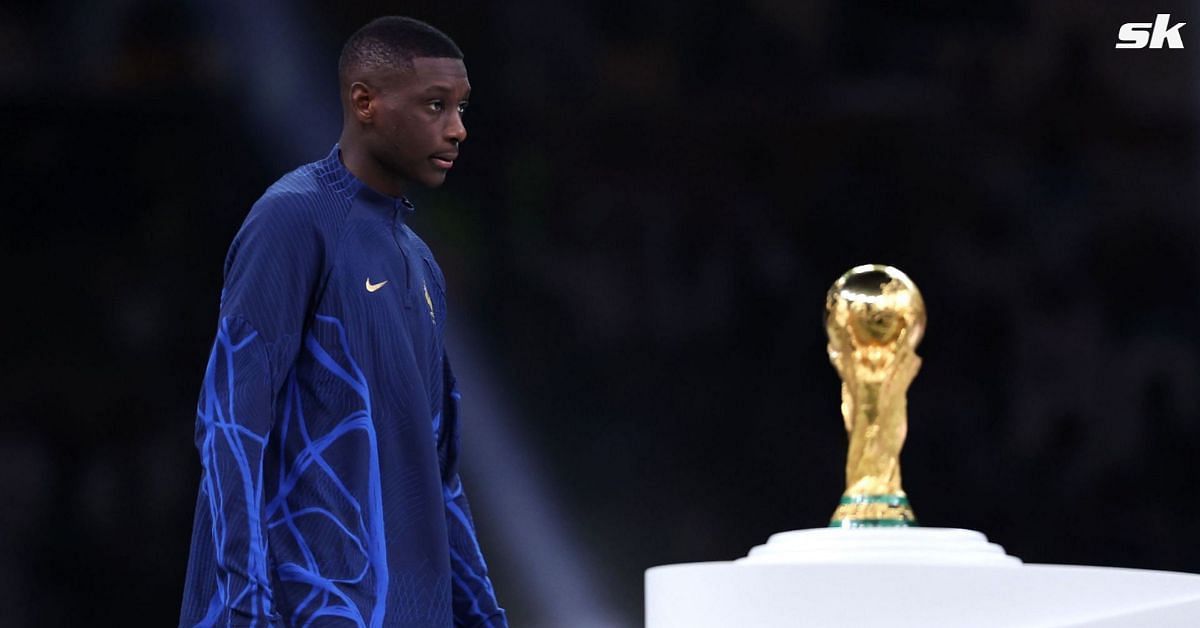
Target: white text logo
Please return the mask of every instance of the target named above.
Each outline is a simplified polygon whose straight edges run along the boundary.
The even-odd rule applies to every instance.
[[[1139,49],[1148,47],[1152,49],[1162,49],[1164,41],[1169,48],[1185,48],[1179,30],[1187,22],[1181,22],[1169,27],[1170,19],[1170,14],[1157,14],[1154,23],[1126,23],[1120,27],[1118,37],[1120,41],[1114,47],[1118,49]]]

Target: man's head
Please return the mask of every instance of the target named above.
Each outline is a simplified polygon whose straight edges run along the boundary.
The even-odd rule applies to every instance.
[[[469,97],[470,86],[460,50],[450,38],[428,24],[405,17],[384,17],[372,21],[350,37],[344,46],[339,61],[339,78],[344,114],[344,123],[341,142],[344,160],[354,174],[379,191],[398,196],[413,182],[434,188],[441,184],[458,153],[459,144],[467,137],[462,118]]]

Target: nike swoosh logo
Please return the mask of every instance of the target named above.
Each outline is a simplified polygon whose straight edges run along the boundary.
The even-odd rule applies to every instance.
[[[389,282],[385,280],[376,284],[371,283],[368,276],[366,280],[365,286],[367,291],[373,293],[377,291]]]

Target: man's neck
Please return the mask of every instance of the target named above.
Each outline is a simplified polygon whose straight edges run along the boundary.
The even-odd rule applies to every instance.
[[[366,150],[353,138],[348,137],[344,132],[339,140],[339,158],[348,171],[371,189],[381,194],[397,198],[404,196],[404,185],[389,175],[379,164],[369,156]]]

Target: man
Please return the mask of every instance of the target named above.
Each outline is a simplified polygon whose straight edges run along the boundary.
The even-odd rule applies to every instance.
[[[327,157],[291,172],[272,185],[251,209],[227,255],[217,335],[208,364],[198,407],[196,441],[203,467],[181,621],[185,626],[507,626],[505,612],[496,602],[457,471],[459,396],[443,344],[446,309],[444,277],[429,250],[405,223],[414,206],[403,196],[414,185],[441,186],[467,134],[462,119],[470,89],[461,51],[447,36],[424,22],[389,16],[369,23],[347,40],[338,64],[345,124],[339,141]]]

